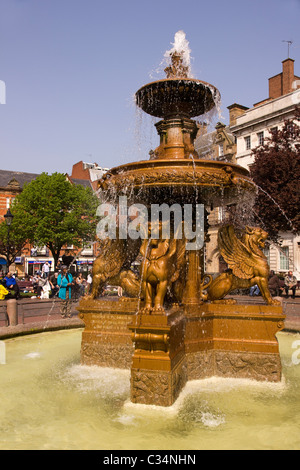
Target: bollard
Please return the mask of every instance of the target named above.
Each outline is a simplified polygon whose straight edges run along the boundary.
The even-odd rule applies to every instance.
[[[11,299],[7,300],[7,314],[9,321],[9,326],[16,326],[18,323],[18,312],[17,303],[16,299]]]
[[[6,346],[4,341],[0,341],[0,364],[2,365],[6,364]]]

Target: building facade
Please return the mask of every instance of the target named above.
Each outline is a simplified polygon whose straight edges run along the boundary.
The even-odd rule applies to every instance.
[[[264,144],[264,140],[271,136],[271,131],[282,128],[286,120],[293,118],[295,107],[300,105],[300,78],[294,74],[294,60],[289,58],[282,62],[282,72],[270,78],[269,79],[269,97],[266,99],[257,103],[251,108],[245,108],[243,113],[240,107],[239,109],[240,113],[234,115],[239,104],[228,108],[232,114],[231,119],[230,129],[236,140],[236,162],[240,165],[249,169],[254,160],[252,152],[254,148]],[[282,241],[281,246],[272,244],[266,253],[269,263],[271,269],[278,273],[285,274],[289,269],[293,271],[298,280],[300,280],[300,237],[292,234],[283,232],[279,234]]]
[[[235,103],[228,107],[229,113],[229,126],[218,123],[214,132],[208,134],[204,131],[200,131],[195,142],[195,148],[201,158],[223,160],[238,164],[249,169],[254,160],[252,152],[254,148],[263,144],[265,139],[270,136],[273,129],[280,129],[284,125],[284,121],[294,116],[295,106],[300,105],[300,78],[294,74],[294,60],[286,59],[282,64],[282,72],[269,79],[269,98],[257,103],[251,108]],[[283,275],[291,269],[300,281],[300,237],[292,234],[283,232],[279,234],[282,241],[282,246],[272,244],[265,252],[271,269]],[[226,208],[218,207],[209,211],[209,221],[210,227],[209,231],[210,241],[207,245],[205,256],[206,272],[213,274],[222,271],[225,267],[223,261],[219,256],[217,248],[217,235],[220,224],[226,221]]]
[[[266,138],[271,136],[271,131],[282,128],[285,120],[292,118],[294,114],[295,106],[300,105],[300,78],[294,74],[294,62],[291,58],[282,62],[282,72],[269,79],[269,98],[257,103],[251,108],[244,108],[244,112],[242,112],[242,107],[238,105],[229,106],[230,116],[230,131],[235,136],[236,142],[236,163],[248,169],[253,162],[252,150],[258,146],[263,145]],[[240,114],[236,114],[237,109],[241,110]]]

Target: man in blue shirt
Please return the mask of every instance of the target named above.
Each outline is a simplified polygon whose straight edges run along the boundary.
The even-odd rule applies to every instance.
[[[13,276],[11,272],[8,272],[4,279],[5,284],[6,288],[10,291],[11,294],[11,291],[15,291],[14,292],[13,298],[14,296],[17,300],[20,296],[20,292],[19,287],[16,280]]]

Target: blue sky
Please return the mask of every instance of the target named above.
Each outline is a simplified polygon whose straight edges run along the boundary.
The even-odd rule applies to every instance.
[[[94,162],[106,168],[137,160],[148,159],[148,151],[158,145],[158,137],[151,118],[136,111],[133,98],[136,91],[144,84],[164,77],[163,71],[156,73],[166,50],[170,49],[176,32],[183,29],[190,46],[194,76],[219,88],[222,100],[222,122],[228,123],[228,106],[235,102],[249,107],[268,96],[268,78],[282,71],[281,61],[287,58],[287,44],[283,40],[293,40],[289,56],[295,60],[295,73],[300,76],[300,0],[190,0],[186,2],[175,0],[126,0],[0,0],[0,80],[6,84],[6,104],[0,104],[0,170],[38,172],[71,172],[72,165],[80,160]]]

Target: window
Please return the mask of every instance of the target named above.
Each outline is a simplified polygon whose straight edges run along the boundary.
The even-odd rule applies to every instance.
[[[257,135],[258,141],[258,145],[260,146],[264,145],[264,132],[259,132]]]
[[[222,156],[224,156],[224,148],[223,144],[219,144],[219,157]]]
[[[10,205],[11,201],[9,197],[7,197],[6,200],[6,209],[9,209],[10,207]]]
[[[280,269],[283,270],[289,270],[289,247],[285,246],[280,249]]]
[[[267,259],[268,265],[270,265],[270,247],[268,247],[270,246],[266,247],[262,250]]]
[[[248,136],[246,137],[245,138],[245,150],[250,150],[251,148],[251,138],[252,137]]]

